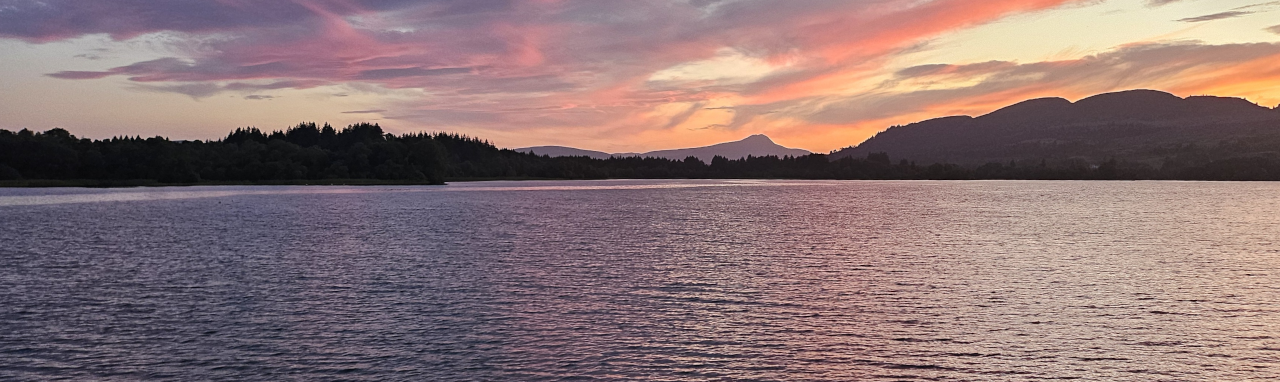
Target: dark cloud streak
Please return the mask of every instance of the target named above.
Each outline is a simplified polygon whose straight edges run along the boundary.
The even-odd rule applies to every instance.
[[[379,80],[409,77],[440,76],[445,75],[471,73],[475,70],[471,68],[442,68],[428,69],[417,67],[407,68],[383,69],[369,70],[360,72],[356,79],[363,80]]]
[[[196,33],[237,31],[249,28],[277,29],[312,22],[321,17],[314,9],[307,6],[309,1],[247,0],[226,1],[208,0],[42,0],[12,0],[6,2],[9,6],[0,13],[0,36],[36,41],[52,41],[90,34],[105,33],[119,39],[160,31]],[[418,5],[453,7],[464,9],[481,9],[480,3],[488,4],[487,9],[500,8],[502,2],[462,0],[350,0],[345,2],[353,6],[330,7],[328,10],[344,16],[373,11],[388,11]]]
[[[1194,23],[1201,22],[1205,22],[1225,19],[1239,17],[1251,14],[1254,12],[1242,11],[1229,11],[1206,15],[1176,20],[1182,22]]]

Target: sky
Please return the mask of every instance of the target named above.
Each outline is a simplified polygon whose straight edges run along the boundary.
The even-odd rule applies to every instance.
[[[1280,0],[329,0],[0,0],[0,128],[44,130],[60,126],[81,137],[164,136],[174,139],[218,139],[239,126],[278,131],[304,121],[344,125],[371,121],[394,133],[447,131],[482,137],[501,147],[560,145],[611,152],[635,152],[707,145],[764,133],[783,145],[822,153],[857,144],[887,127],[948,115],[980,115],[1028,98],[1059,97],[1075,100],[1098,93],[1143,88],[1183,95],[1238,96],[1272,108],[1280,101]]]

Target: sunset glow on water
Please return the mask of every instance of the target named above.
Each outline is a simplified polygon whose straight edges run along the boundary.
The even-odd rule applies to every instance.
[[[281,381],[1280,381],[1280,74],[1280,0],[0,0],[0,381]]]
[[[126,379],[567,380],[1025,380],[1075,378],[1086,380],[1265,380],[1277,378],[1277,249],[1280,221],[1272,183],[1098,182],[837,182],[608,181],[475,183],[441,187],[208,187],[146,190],[153,198],[110,198],[116,191],[5,190],[1,196],[0,323],[1,379]],[[12,203],[14,197],[56,198],[101,196],[69,203]]]

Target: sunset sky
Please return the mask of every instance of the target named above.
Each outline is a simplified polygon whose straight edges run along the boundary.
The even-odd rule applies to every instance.
[[[277,130],[306,120],[343,125],[362,121],[379,122],[388,132],[448,131],[483,137],[502,147],[564,145],[611,152],[638,151],[706,145],[764,133],[783,145],[824,152],[858,143],[886,127],[944,115],[978,115],[1027,98],[1059,96],[1074,100],[1097,93],[1138,88],[1163,90],[1182,96],[1205,94],[1242,97],[1270,107],[1280,103],[1280,1],[1234,0],[471,0],[0,0],[0,129],[63,127],[82,137],[103,138],[119,135],[166,136],[176,139],[215,139],[242,125]]]

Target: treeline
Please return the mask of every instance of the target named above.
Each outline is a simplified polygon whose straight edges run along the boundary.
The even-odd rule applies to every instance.
[[[161,137],[121,137],[99,140],[77,138],[65,130],[56,128],[42,133],[0,130],[0,179],[117,180],[153,180],[163,183],[238,182],[259,182],[340,179],[366,179],[407,181],[437,184],[444,183],[446,152],[435,136],[424,134],[388,135],[377,124],[357,124],[338,130],[326,124],[322,128],[313,123],[304,123],[286,130],[267,133],[255,128],[236,129],[224,139],[213,141],[174,141]]]
[[[265,132],[255,128],[238,128],[223,139],[208,141],[174,141],[161,137],[121,137],[99,140],[77,138],[62,128],[41,132],[0,130],[0,179],[20,186],[22,180],[61,180],[83,185],[240,183],[257,184],[332,184],[377,183],[438,184],[451,180],[512,179],[658,179],[681,178],[730,179],[1178,179],[1191,180],[1280,180],[1280,160],[1261,157],[1218,160],[1184,157],[1171,158],[1161,167],[1110,160],[1099,164],[1076,161],[1056,162],[1034,161],[995,163],[972,167],[944,164],[919,165],[906,159],[893,160],[884,153],[872,153],[863,158],[842,158],[834,161],[821,154],[796,157],[750,157],[732,160],[717,156],[709,164],[692,157],[681,160],[629,157],[600,160],[586,157],[549,157],[496,148],[493,144],[477,138],[448,133],[387,135],[378,124],[361,123],[340,129],[305,122],[282,131]]]

